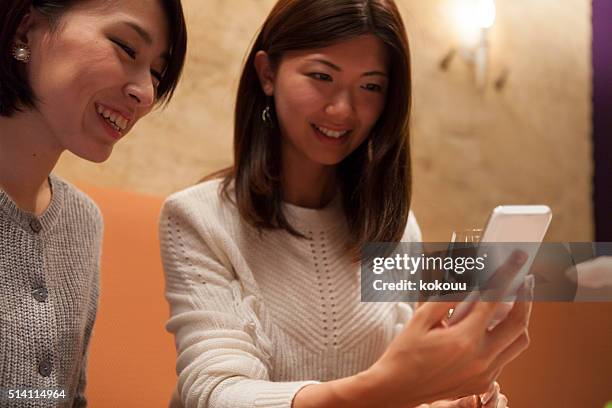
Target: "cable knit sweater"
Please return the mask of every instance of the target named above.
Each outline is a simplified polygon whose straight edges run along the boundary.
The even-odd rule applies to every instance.
[[[301,239],[279,230],[258,232],[241,219],[236,207],[219,194],[220,180],[213,180],[194,186],[169,197],[163,207],[160,222],[160,241],[166,281],[166,297],[170,306],[171,317],[166,328],[176,336],[178,382],[172,403],[173,407],[244,408],[248,407],[289,408],[297,391],[305,385],[353,375],[368,368],[377,360],[412,313],[410,306],[402,303],[360,303],[360,266],[351,262],[345,251],[348,231],[339,196],[323,209],[313,210],[285,204],[284,210],[293,226],[306,235],[307,239]],[[403,241],[418,242],[421,238],[417,223],[411,212]]]
[[[30,408],[39,407],[85,407],[85,395],[87,349],[97,310],[98,294],[99,259],[103,225],[100,211],[89,198],[64,181],[51,175],[52,198],[49,206],[39,218],[18,208],[8,195],[0,189],[0,407]],[[66,399],[57,400],[28,398],[8,399],[10,391],[27,389],[64,390]]]

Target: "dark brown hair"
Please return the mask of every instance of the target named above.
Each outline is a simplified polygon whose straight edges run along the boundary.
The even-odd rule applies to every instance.
[[[57,26],[63,14],[72,7],[84,1],[82,0],[3,0],[0,3],[0,116],[10,116],[25,107],[34,108],[36,103],[36,97],[31,88],[22,64],[15,60],[12,55],[15,34],[24,16],[29,12],[31,7],[48,17],[53,26]],[[186,54],[187,34],[184,16],[180,0],[160,0],[168,21],[170,46],[168,63],[163,73],[157,92],[157,103],[164,105],[171,99],[180,78]]]
[[[395,3],[391,0],[279,0],[263,25],[245,62],[238,89],[235,113],[234,148],[234,164],[232,168],[216,173],[210,177],[224,176],[223,189],[224,195],[229,198],[228,187],[235,180],[235,198],[240,214],[251,224],[259,228],[284,229],[295,235],[302,236],[288,221],[282,211],[283,188],[281,184],[281,137],[278,124],[271,127],[262,121],[262,109],[274,103],[263,93],[254,63],[255,55],[260,50],[267,52],[273,69],[277,67],[285,53],[289,51],[325,47],[341,41],[368,34],[376,35],[385,45],[389,56],[390,78],[385,108],[367,140],[338,165],[338,173],[344,209],[351,235],[349,246],[358,251],[366,241],[397,242],[402,237],[408,218],[411,195],[411,173],[409,143],[409,125],[411,84],[409,47],[405,28]]]

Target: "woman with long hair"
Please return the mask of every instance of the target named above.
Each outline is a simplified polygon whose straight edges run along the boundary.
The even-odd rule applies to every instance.
[[[70,184],[51,174],[61,154],[68,151],[86,160],[100,163],[108,158],[115,144],[125,137],[135,124],[156,105],[169,101],[178,82],[185,56],[186,29],[180,0],[14,0],[0,2],[0,282],[0,407],[81,407],[87,404],[85,396],[87,349],[98,306],[99,263],[103,224],[99,210],[89,198]]]
[[[465,320],[449,328],[440,324],[451,306],[444,303],[427,303],[415,311],[406,303],[361,303],[358,256],[366,242],[421,241],[417,220],[410,211],[411,181],[409,130],[411,83],[409,49],[404,25],[395,4],[389,0],[279,0],[269,14],[246,59],[237,94],[234,137],[234,165],[199,184],[168,197],[160,219],[160,237],[171,316],[166,328],[176,337],[178,385],[172,402],[175,407],[412,407],[433,401],[437,407],[458,407],[481,401],[472,395],[491,391],[482,398],[487,407],[505,406],[505,399],[493,383],[501,368],[523,350],[527,342],[526,327],[531,303],[518,301],[508,320],[489,333],[486,326],[497,304],[479,304]],[[514,273],[525,259],[504,265],[505,273]]]

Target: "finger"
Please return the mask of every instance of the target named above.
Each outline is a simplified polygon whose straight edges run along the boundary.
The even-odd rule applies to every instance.
[[[496,394],[498,394],[500,390],[500,388],[499,384],[495,381],[494,381],[489,388],[489,389],[481,398],[482,404],[486,406]]]
[[[520,336],[496,357],[491,365],[494,369],[499,370],[507,364],[517,358],[528,346],[530,341],[529,336],[527,331],[525,331]]]
[[[487,404],[483,404],[482,407],[485,408],[497,408],[497,405],[499,401],[498,396],[494,396]]]
[[[449,401],[443,400],[445,401],[438,401],[434,402],[431,404],[425,404],[422,406],[417,407],[419,408],[452,408]]]
[[[438,325],[448,314],[450,309],[454,308],[458,302],[425,302],[417,309],[412,319],[421,324],[428,329]]]
[[[422,404],[424,405],[417,407],[420,408],[456,408],[451,401],[447,400],[443,400],[439,401],[436,401],[431,404]]]
[[[496,408],[499,400],[499,395],[501,395],[497,392],[498,393],[493,394],[489,400],[485,403],[483,400],[483,408]]]
[[[514,279],[525,263],[528,259],[527,253],[521,250],[516,249],[510,254],[504,262],[485,283],[484,288],[488,294],[495,295],[492,299],[499,299],[511,289],[510,284]]]
[[[507,408],[508,401],[507,397],[503,394],[499,394],[499,399],[495,408]]]
[[[445,400],[437,401],[429,405],[419,406],[418,408],[472,408],[480,408],[478,396],[472,395],[455,400]]]
[[[510,284],[515,276],[517,275],[527,259],[527,254],[522,251],[514,251],[501,267],[496,270],[495,274],[488,283],[488,287],[492,288],[488,295],[493,299],[503,299],[508,293],[512,289]],[[463,320],[465,326],[470,330],[485,331],[500,302],[478,302],[470,314]]]
[[[453,325],[461,320],[470,313],[475,304],[480,298],[480,293],[477,291],[472,291],[463,299],[453,311],[451,315],[448,320],[449,325]]]
[[[503,370],[502,368],[497,368],[494,372],[493,370],[493,375],[490,377],[493,378],[493,382],[494,381],[498,378]]]
[[[480,408],[481,406],[479,397],[475,395],[470,395],[472,396],[464,397],[462,398],[453,402],[452,408]]]
[[[516,300],[510,312],[503,321],[498,324],[491,332],[487,340],[488,344],[487,346],[490,351],[491,355],[495,355],[502,351],[515,341],[528,327],[532,309],[533,291],[533,276],[529,276],[519,290]]]
[[[494,392],[496,392],[496,386],[498,386],[497,382],[495,381],[493,381],[490,385],[486,393],[481,395],[481,401],[485,404],[487,403]]]

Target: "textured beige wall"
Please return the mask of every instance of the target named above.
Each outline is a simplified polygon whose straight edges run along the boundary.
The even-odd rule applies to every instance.
[[[497,0],[498,18],[491,34],[491,73],[494,78],[507,66],[510,73],[506,87],[500,93],[489,87],[483,93],[476,90],[470,66],[456,57],[447,72],[440,71],[438,64],[449,48],[457,43],[458,26],[451,11],[460,0],[398,0],[410,35],[414,65],[414,106],[413,139],[415,209],[427,240],[447,240],[451,230],[482,226],[492,207],[504,203],[545,203],[551,205],[555,214],[549,235],[550,240],[589,240],[592,235],[590,114],[591,78],[590,55],[591,33],[590,0]],[[88,163],[65,154],[56,172],[70,180],[161,195],[165,195],[194,183],[204,174],[230,164],[233,100],[241,63],[254,34],[273,4],[274,0],[184,0],[190,32],[190,48],[183,81],[174,100],[168,108],[143,120],[129,137],[117,146],[111,159],[102,165]]]

